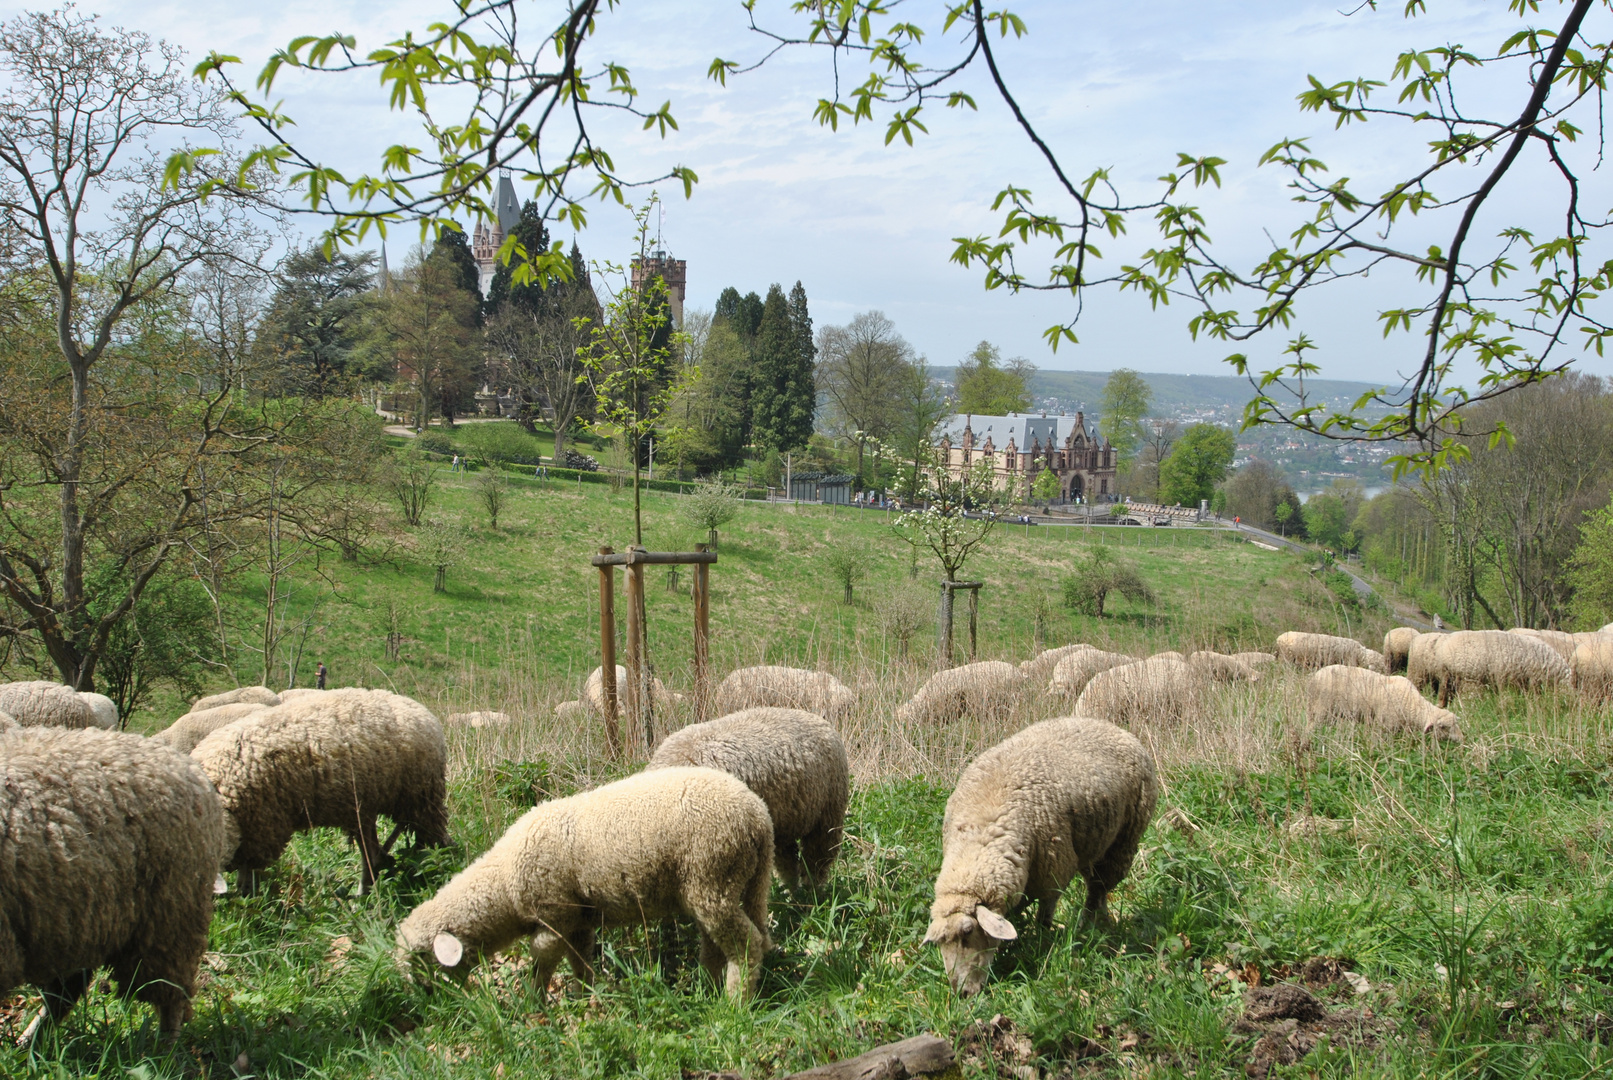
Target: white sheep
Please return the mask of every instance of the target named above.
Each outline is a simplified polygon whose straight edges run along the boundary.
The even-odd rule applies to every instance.
[[[507,713],[500,711],[474,711],[449,714],[444,721],[447,726],[452,727],[460,726],[473,728],[494,727],[504,727],[510,725],[511,719]]]
[[[1277,660],[1276,654],[1259,651],[1242,651],[1230,655],[1234,659],[1238,660],[1257,671],[1266,666],[1275,664]]]
[[[1583,642],[1576,647],[1571,664],[1571,676],[1574,687],[1585,694],[1599,698],[1604,698],[1613,695],[1613,635],[1596,634],[1593,639]]]
[[[1083,642],[1044,650],[1032,659],[1020,662],[1019,667],[1031,684],[1039,684],[1051,678],[1059,663],[1067,657],[1080,652],[1096,650],[1094,646]]]
[[[1461,722],[1457,716],[1425,699],[1408,678],[1401,676],[1389,676],[1362,668],[1344,665],[1329,665],[1312,674],[1307,681],[1309,715],[1313,722],[1344,721],[1372,724],[1387,731],[1418,733],[1453,742],[1462,742]]]
[[[597,666],[590,674],[586,682],[582,701],[596,716],[604,713],[603,669]],[[651,676],[651,692],[654,709],[664,712],[683,700],[683,695],[670,692],[658,677]],[[618,709],[624,708],[628,688],[627,669],[621,665],[615,665]]]
[[[720,715],[759,706],[806,710],[819,714],[830,720],[840,720],[849,716],[856,704],[856,693],[830,673],[782,666],[756,666],[734,670],[714,690],[713,707]]]
[[[1409,654],[1411,645],[1420,635],[1420,631],[1411,627],[1394,627],[1385,633],[1382,650],[1388,674],[1402,673],[1407,670]]]
[[[1277,657],[1304,670],[1315,670],[1334,663],[1361,667],[1387,674],[1387,664],[1383,655],[1350,638],[1331,635],[1289,631],[1277,637],[1275,652]]]
[[[763,800],[771,815],[774,830],[773,865],[793,889],[803,876],[814,887],[826,881],[841,844],[849,787],[849,769],[845,747],[832,725],[821,716],[805,710],[757,706],[681,729],[668,736],[654,752],[648,769],[695,765],[719,769],[740,779]]]
[[[191,752],[213,784],[224,808],[229,839],[226,868],[256,871],[274,864],[295,832],[324,825],[343,829],[362,848],[361,889],[369,891],[392,843],[404,828],[413,831],[417,844],[440,846],[449,842],[446,803],[446,745],[440,722],[420,703],[386,691],[342,689],[284,704],[231,723],[209,734]],[[387,815],[396,826],[386,845],[378,843],[376,815]]]
[[[303,698],[330,692],[316,688],[304,688],[291,688],[277,692],[278,701],[267,704],[283,704]],[[362,689],[359,687],[343,687],[343,689]]]
[[[1509,633],[1541,641],[1549,646],[1566,661],[1571,661],[1578,642],[1573,634],[1560,631],[1518,627],[1509,629]]]
[[[93,706],[71,687],[44,680],[0,684],[0,710],[9,714],[21,727],[45,726],[78,729],[97,726]]]
[[[1184,661],[1156,656],[1139,662],[1112,668],[1095,676],[1081,693],[1073,708],[1077,715],[1104,719],[1117,724],[1178,724],[1197,711],[1208,689],[1206,678]]]
[[[247,702],[241,702],[188,713],[174,721],[169,727],[152,735],[151,739],[187,756],[200,742],[214,731],[242,719],[268,712],[271,707],[263,704]]]
[[[478,960],[531,936],[536,985],[542,992],[563,956],[584,983],[592,982],[593,935],[598,926],[645,925],[680,916],[692,917],[701,931],[701,965],[737,1000],[754,993],[769,940],[768,902],[772,867],[773,825],[763,801],[737,778],[715,769],[679,767],[644,772],[583,794],[538,805],[515,822],[492,848],[415,909],[397,928],[399,957],[429,956],[461,976]]]
[[[940,671],[931,676],[911,699],[895,711],[898,723],[947,722],[969,715],[978,719],[1001,718],[1011,710],[1025,686],[1025,676],[1015,665],[1000,661],[982,661]]]
[[[238,688],[199,698],[191,704],[191,711],[196,712],[228,704],[253,703],[274,706],[281,704],[281,698],[277,693],[264,686],[258,685]]]
[[[19,726],[13,718],[7,713],[0,711],[0,734],[4,734],[11,731],[18,730]]]
[[[1551,646],[1537,639],[1504,631],[1459,631],[1442,635],[1423,635],[1414,641],[1408,659],[1408,676],[1419,690],[1430,685],[1437,690],[1439,705],[1448,705],[1451,695],[1466,685],[1536,689],[1552,686],[1568,686],[1573,679],[1569,666]]]
[[[211,786],[193,762],[133,734],[41,727],[15,730],[0,739],[0,817],[5,823],[0,865],[0,998],[25,982],[41,988],[46,1006],[32,1030],[62,1018],[91,984],[96,968],[109,964],[120,989],[156,1007],[161,1031],[172,1036],[190,1016],[199,961],[207,947],[215,883],[225,842],[223,817]]]
[[[116,704],[110,697],[94,692],[79,692],[79,697],[89,705],[92,713],[92,726],[105,730],[118,730],[120,726],[118,709]]]
[[[951,984],[959,994],[971,995],[983,986],[999,942],[1018,937],[1007,915],[1035,900],[1041,924],[1050,926],[1059,897],[1077,874],[1087,883],[1084,917],[1107,922],[1107,897],[1128,872],[1157,804],[1157,789],[1152,758],[1134,736],[1102,720],[1066,716],[1032,725],[981,754],[964,770],[946,806],[942,838],[943,862],[935,884],[930,923],[924,941],[939,945]]]
[[[1262,677],[1254,666],[1234,656],[1209,650],[1200,650],[1191,654],[1187,661],[1190,667],[1208,679],[1218,682],[1258,682]]]
[[[1112,668],[1138,662],[1139,658],[1123,654],[1090,648],[1063,656],[1058,662],[1052,672],[1047,689],[1048,696],[1068,699],[1079,695],[1094,676]]]

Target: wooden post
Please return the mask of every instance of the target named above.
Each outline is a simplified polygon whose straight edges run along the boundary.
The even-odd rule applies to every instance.
[[[647,744],[654,740],[649,730],[647,703],[644,699],[642,673],[645,659],[642,647],[644,602],[642,564],[630,562],[625,568],[628,605],[625,666],[626,670],[626,708],[630,728],[642,728]],[[640,549],[630,546],[629,555],[637,554]]]
[[[608,749],[613,759],[619,759],[622,751],[621,733],[618,724],[618,706],[615,666],[614,566],[602,564],[599,568],[602,695],[605,727]],[[613,554],[611,547],[605,546],[598,549],[601,555]]]
[[[694,689],[697,720],[704,721],[707,717],[708,708],[709,614],[709,564],[699,562],[694,568],[693,592],[694,608]],[[696,552],[707,551],[707,544],[696,544]]]
[[[953,594],[950,582],[943,581],[940,586],[941,590],[938,618],[938,655],[940,664],[943,669],[950,668],[953,660],[952,651]]]
[[[969,660],[972,664],[976,660],[977,652],[977,620],[979,590],[978,586],[969,590],[968,620],[969,638]]]

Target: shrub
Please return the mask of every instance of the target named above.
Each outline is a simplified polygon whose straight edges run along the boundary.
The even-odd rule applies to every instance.
[[[824,557],[831,578],[841,584],[843,591],[843,603],[850,605],[854,599],[854,587],[866,578],[870,554],[865,547],[855,544],[843,544],[830,548]]]
[[[494,466],[482,470],[477,479],[476,488],[476,495],[488,514],[491,528],[497,529],[499,514],[506,500],[508,484],[500,468]]]
[[[1134,602],[1152,603],[1155,599],[1152,589],[1141,577],[1134,565],[1116,554],[1106,546],[1096,545],[1083,556],[1078,556],[1072,573],[1061,579],[1065,605],[1086,614],[1102,618],[1106,599],[1110,593],[1117,593]]]
[[[532,465],[540,464],[540,443],[521,429],[515,422],[511,421],[468,425],[460,432],[459,439],[478,460],[485,464],[496,466],[506,463]]]
[[[887,635],[897,643],[897,657],[906,659],[912,640],[929,625],[934,611],[933,604],[917,593],[905,590],[899,590],[888,594],[880,605],[879,614],[882,627]]]
[[[421,451],[445,455],[451,455],[457,452],[457,446],[451,437],[445,433],[437,431],[426,431],[418,435],[414,444]]]
[[[678,503],[678,513],[689,527],[707,532],[707,542],[713,551],[717,548],[719,527],[729,522],[737,515],[743,494],[742,490],[719,479],[697,484],[693,492]]]
[[[433,592],[446,592],[446,571],[456,565],[464,540],[463,530],[456,524],[434,520],[427,523],[420,533],[418,540],[420,551],[427,564],[434,569]]]
[[[572,469],[591,472],[598,470],[600,466],[598,461],[592,456],[568,449],[564,453],[565,467]]]

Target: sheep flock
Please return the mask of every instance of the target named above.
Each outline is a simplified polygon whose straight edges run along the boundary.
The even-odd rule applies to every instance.
[[[46,681],[0,684],[0,811],[8,825],[0,893],[0,996],[29,983],[46,999],[29,1035],[61,1019],[105,965],[121,990],[153,1005],[161,1032],[173,1037],[189,1017],[217,892],[254,892],[297,832],[322,826],[343,830],[355,849],[361,894],[393,865],[392,846],[406,832],[416,846],[449,846],[447,730],[492,739],[518,722],[506,712],[451,713],[446,725],[418,702],[387,690],[237,688],[197,699],[188,712],[148,738],[123,732],[112,700]],[[982,989],[999,946],[1020,936],[1016,921],[1033,901],[1044,926],[1076,877],[1086,885],[1082,919],[1108,921],[1107,895],[1127,876],[1160,800],[1154,738],[1193,725],[1212,701],[1288,672],[1303,680],[1303,706],[1284,722],[1368,727],[1386,737],[1461,744],[1460,698],[1497,689],[1613,696],[1613,626],[1588,635],[1529,630],[1424,633],[1397,626],[1376,649],[1348,637],[1284,632],[1267,652],[1126,655],[1079,643],[1046,650],[1020,663],[984,660],[936,672],[890,714],[904,728],[993,723],[1018,730],[992,745],[975,745],[938,822],[942,857],[924,942],[937,946],[953,989],[966,996]],[[597,933],[683,918],[699,931],[701,967],[737,1003],[752,997],[776,928],[767,904],[775,873],[801,904],[819,903],[847,837],[851,770],[843,737],[867,688],[845,684],[828,672],[767,666],[739,669],[688,700],[652,680],[652,707],[664,718],[694,712],[697,722],[663,732],[642,770],[571,796],[541,802],[396,925],[394,962],[412,978],[465,980],[482,960],[529,941],[540,993],[563,960],[586,986],[596,977]],[[556,713],[562,723],[593,724],[604,707],[601,669]]]

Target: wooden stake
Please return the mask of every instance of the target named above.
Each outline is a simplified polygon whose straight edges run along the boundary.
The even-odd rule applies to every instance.
[[[618,724],[618,707],[616,678],[614,592],[614,566],[600,565],[599,570],[602,685],[604,720],[608,749],[613,759],[620,759],[622,751],[621,733]],[[613,554],[612,548],[606,546],[599,549],[601,555]]]
[[[952,635],[953,613],[953,593],[949,582],[942,582],[938,618],[938,652],[941,668],[946,669],[953,667]]]
[[[968,619],[969,641],[969,660],[972,664],[977,658],[977,620],[979,588],[969,589]]]
[[[643,691],[642,671],[645,658],[642,650],[644,602],[642,564],[631,563],[626,568],[626,586],[628,602],[625,664],[626,672],[626,707],[631,735],[643,730],[647,745],[652,739],[646,720],[647,711]],[[628,548],[631,554],[638,549]]]
[[[693,596],[694,602],[694,689],[697,720],[703,721],[707,718],[708,706],[709,614],[709,564],[699,563],[694,566]],[[708,547],[704,544],[696,544],[697,552],[704,552]]]

